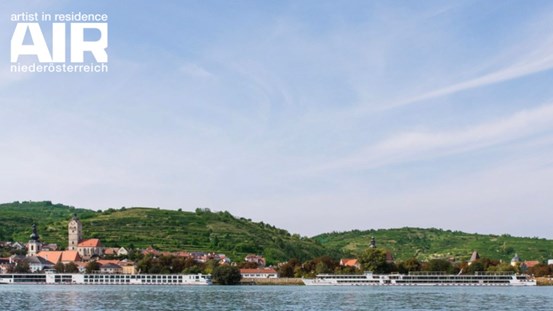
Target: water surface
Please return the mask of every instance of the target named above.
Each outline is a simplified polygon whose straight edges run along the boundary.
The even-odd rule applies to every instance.
[[[0,285],[0,309],[7,311],[36,310],[137,310],[318,310],[454,310],[553,310],[553,287],[362,287],[272,286],[204,286],[200,287],[184,286],[62,285]]]

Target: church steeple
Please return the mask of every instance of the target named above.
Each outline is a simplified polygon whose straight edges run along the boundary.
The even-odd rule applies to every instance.
[[[67,250],[77,250],[78,243],[79,244],[82,240],[82,225],[79,219],[75,213],[72,217],[68,224],[68,245]]]
[[[27,256],[36,256],[36,255],[42,248],[42,244],[40,241],[40,236],[38,235],[37,228],[36,224],[32,224],[32,234],[30,235],[30,239],[27,245],[28,249]]]
[[[376,248],[376,240],[374,236],[373,237],[372,235],[370,244],[369,248]]]
[[[30,239],[35,241],[39,241],[40,237],[38,234],[36,224],[33,224],[32,227],[32,234],[30,235]]]

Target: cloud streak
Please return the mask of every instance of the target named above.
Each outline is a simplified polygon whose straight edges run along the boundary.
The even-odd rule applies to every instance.
[[[384,106],[388,109],[407,105],[435,98],[451,95],[460,92],[519,78],[530,75],[549,70],[553,68],[553,42],[549,42],[542,47],[535,50],[521,60],[504,68],[498,70],[467,81],[461,82],[406,99]]]
[[[402,133],[376,143],[361,150],[351,155],[333,162],[321,168],[323,171],[341,169],[369,169],[394,164],[438,157],[470,151],[510,141],[543,131],[553,129],[553,104],[551,103],[533,109],[523,110],[505,118],[467,128],[442,132],[421,132],[414,131]]]

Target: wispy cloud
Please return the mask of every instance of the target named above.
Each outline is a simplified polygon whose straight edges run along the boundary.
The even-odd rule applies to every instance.
[[[415,96],[395,102],[384,107],[387,108],[392,108],[406,105],[431,99],[449,95],[464,91],[519,78],[526,76],[553,69],[553,41],[549,41],[542,46],[532,50],[532,52],[524,56],[518,61],[495,71],[488,73],[472,79],[447,86]]]
[[[195,78],[209,78],[213,77],[213,74],[200,65],[193,63],[184,63],[184,64],[180,66],[180,71],[185,74],[191,76]]]
[[[412,131],[399,134],[371,145],[351,155],[323,166],[322,170],[337,169],[363,169],[374,168],[392,164],[437,157],[464,152],[510,141],[553,128],[553,104],[548,104],[529,110],[523,110],[505,118],[467,128],[441,132],[437,131],[433,132]]]

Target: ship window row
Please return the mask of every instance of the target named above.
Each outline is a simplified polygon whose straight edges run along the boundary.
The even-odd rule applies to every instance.
[[[428,283],[447,284],[454,283],[467,283],[476,284],[480,283],[479,280],[458,279],[456,280],[450,279],[452,280],[399,280],[395,281],[399,284],[400,283],[406,283],[410,284],[421,283],[421,284]],[[497,281],[488,280],[481,282],[487,284],[509,283],[509,281],[507,280],[499,280]]]
[[[377,280],[350,280],[352,281],[346,280],[339,280],[336,282],[341,283],[378,283],[381,281]]]
[[[405,276],[401,279],[406,280],[464,280],[462,279],[471,280],[510,280],[513,278],[508,276],[501,277],[503,276],[492,276],[488,277],[478,276],[470,276],[466,275],[468,276],[447,276],[449,277],[443,276],[435,276],[431,277],[421,276]]]
[[[13,277],[14,281],[21,282],[46,282],[46,276],[44,275],[13,275]]]

